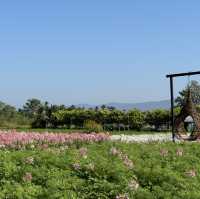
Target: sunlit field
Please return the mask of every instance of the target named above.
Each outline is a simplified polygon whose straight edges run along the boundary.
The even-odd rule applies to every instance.
[[[1,185],[0,194],[0,198],[15,198],[19,199],[24,198],[55,198],[92,199],[96,198],[115,199],[136,198],[140,199],[159,198],[167,199],[178,198],[200,198],[200,193],[199,189],[200,183],[199,168],[200,162],[199,143],[183,143],[175,144],[171,142],[158,143],[158,142],[142,144],[130,143],[123,143],[111,141],[108,134],[84,134],[76,133],[72,134],[60,133],[20,133],[13,131],[11,132],[1,132],[0,143],[0,181]]]

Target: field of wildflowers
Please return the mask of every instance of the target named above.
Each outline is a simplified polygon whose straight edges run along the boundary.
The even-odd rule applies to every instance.
[[[88,134],[78,133],[67,134],[65,133],[47,133],[49,132],[44,133],[28,132],[30,133],[24,132],[18,132],[14,130],[10,130],[12,131],[0,131],[0,148],[14,148],[18,149],[23,148],[30,147],[34,148],[35,146],[50,145],[58,145],[71,144],[75,142],[85,142],[89,143],[94,142],[99,142],[109,140],[110,136],[108,134],[102,133],[97,133],[99,134],[93,133]]]
[[[20,133],[14,131],[10,132],[0,132],[0,142],[1,146],[0,153],[0,199],[30,199],[34,198],[39,199],[97,199],[128,199],[126,198],[135,199],[196,199],[200,198],[200,160],[199,143],[183,143],[175,144],[170,142],[162,143],[155,142],[149,143],[123,143],[110,141],[108,134],[72,134],[68,135],[64,134],[38,133]]]

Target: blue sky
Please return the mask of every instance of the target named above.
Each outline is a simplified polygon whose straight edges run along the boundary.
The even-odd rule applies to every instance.
[[[103,0],[99,1],[89,0],[36,0],[32,1],[22,0],[8,0],[0,2],[0,69],[1,73],[0,84],[0,100],[19,106],[29,98],[34,97],[54,103],[73,104],[85,103],[94,104],[100,104],[110,102],[136,102],[160,100],[169,98],[169,82],[165,77],[166,73],[200,70],[200,2],[196,0],[170,0],[166,1],[154,0]],[[176,93],[186,85],[187,78],[176,80]],[[200,81],[200,76],[194,78]]]

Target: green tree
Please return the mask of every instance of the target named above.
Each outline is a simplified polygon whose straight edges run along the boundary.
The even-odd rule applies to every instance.
[[[49,109],[48,102],[43,103],[45,104],[40,104],[39,108],[38,108],[37,112],[34,113],[34,120],[32,124],[32,127],[35,128],[47,128],[49,125],[48,126],[49,122]]]
[[[15,117],[15,116],[17,113],[16,108],[12,106],[6,104],[2,102],[0,102],[0,115],[6,118],[11,118]]]
[[[40,108],[41,110],[42,105],[41,101],[37,99],[33,98],[34,99],[28,99],[26,103],[23,107],[23,108],[19,110],[22,113],[27,116],[31,118],[34,118],[37,114],[39,110]]]
[[[183,106],[185,102],[185,98],[186,100],[188,93],[188,91],[190,88],[192,100],[194,104],[199,105],[200,105],[200,84],[198,82],[193,80],[192,82],[191,80],[190,86],[189,84],[186,88],[179,92],[179,96],[176,98],[175,102],[177,106]]]
[[[169,124],[170,120],[170,114],[168,110],[160,109],[155,109],[157,110],[148,111],[146,112],[145,117],[145,122],[150,125],[154,126],[157,131],[161,125],[165,124],[165,125]]]
[[[32,124],[33,127],[36,128],[55,128],[59,126],[61,124],[54,115],[54,113],[61,110],[65,110],[65,106],[63,105],[60,106],[56,105],[49,105],[48,101],[43,103],[42,102],[39,108],[34,116],[34,120]]]
[[[137,109],[135,109],[128,111],[128,112],[129,124],[131,128],[132,129],[141,130],[142,126],[143,128],[144,122],[144,113]]]
[[[9,105],[2,102],[0,102],[0,126],[6,128],[11,128],[24,127],[28,127],[30,124],[30,120],[24,116],[24,115],[17,111],[18,110],[14,107]]]
[[[64,110],[67,108],[63,105],[50,105],[52,106],[48,107],[48,117],[50,118],[48,118],[50,126],[53,128],[57,128],[58,126],[62,124],[62,123],[59,122],[54,115],[54,113],[60,110]]]
[[[110,117],[111,111],[106,108],[102,108],[96,112],[96,120],[103,125],[110,122]]]

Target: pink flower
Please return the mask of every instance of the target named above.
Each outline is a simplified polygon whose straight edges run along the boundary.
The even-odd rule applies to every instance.
[[[32,180],[32,174],[30,173],[26,173],[23,177],[23,181],[27,182],[31,182]]]
[[[35,146],[35,144],[43,145],[42,146],[43,149],[48,148],[48,146],[54,144],[54,145],[61,144],[65,145],[67,144],[71,144],[77,141],[84,142],[97,142],[106,141],[110,139],[110,135],[109,134],[101,133],[96,134],[96,133],[87,134],[79,133],[68,134],[64,133],[47,133],[28,132],[30,133],[24,132],[16,132],[16,130],[10,131],[4,131],[0,130],[0,146],[3,146],[11,148],[19,148],[20,145],[20,149],[28,145]],[[45,143],[47,144],[42,144]]]
[[[110,154],[115,156],[119,154],[119,151],[114,147],[113,146],[110,150]]]
[[[44,144],[40,146],[42,147],[41,148],[44,150],[48,148],[48,144]]]
[[[80,170],[81,168],[80,164],[76,163],[75,163],[71,166],[73,166],[74,170]]]
[[[126,158],[123,160],[124,165],[130,169],[133,169],[134,168],[134,164],[133,163],[130,159]]]
[[[79,149],[79,152],[80,156],[86,159],[87,157],[87,152],[88,152],[87,148],[82,147],[82,148]]]
[[[33,164],[34,162],[34,158],[32,157],[28,157],[25,159],[25,163],[29,164]]]
[[[128,194],[121,194],[117,196],[116,195],[116,199],[129,199],[127,195]]]
[[[176,150],[176,155],[179,156],[183,156],[183,150],[184,149],[180,148]]]
[[[131,190],[137,190],[139,187],[139,183],[135,180],[133,180],[135,179],[131,180],[128,186],[130,189]]]
[[[130,169],[134,168],[134,166],[133,162],[129,159],[127,155],[122,153],[122,152],[118,150],[114,147],[112,147],[110,151],[111,154],[115,156],[118,156],[120,160],[121,159],[123,161],[124,165]]]
[[[164,157],[168,155],[168,150],[164,149],[161,149],[160,151],[160,155]]]
[[[129,169],[133,169],[134,167],[134,163],[133,165],[132,159],[131,161],[127,155],[122,153],[121,151],[119,154],[120,159],[122,159],[125,166],[129,168]]]
[[[196,177],[196,172],[193,168],[192,170],[186,171],[185,174],[189,177]]]

